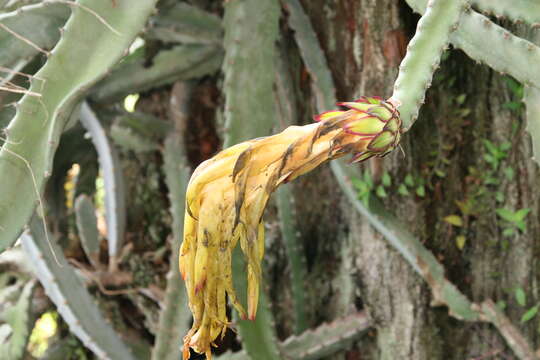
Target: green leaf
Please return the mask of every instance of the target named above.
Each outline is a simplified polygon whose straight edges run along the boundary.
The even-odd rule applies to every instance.
[[[444,221],[450,224],[455,226],[462,227],[463,225],[463,221],[461,217],[457,215],[453,214],[454,215],[449,215],[444,218]]]
[[[526,230],[526,223],[524,221],[520,220],[516,222],[515,225],[521,232],[525,232]]]
[[[499,208],[497,209],[496,210],[496,214],[502,219],[512,223],[515,223],[517,219],[515,213],[505,208]]]
[[[410,194],[407,188],[404,184],[400,184],[398,188],[398,193],[403,196],[407,196],[410,195]]]
[[[505,196],[504,198],[504,193],[500,192],[502,191],[497,191],[495,194],[496,201],[501,203],[504,202]]]
[[[466,237],[462,235],[460,235],[456,237],[456,246],[457,246],[459,250],[461,250],[463,249],[466,242]]]
[[[414,180],[412,176],[413,175],[407,174],[404,180],[404,182],[407,186],[412,187],[414,186]]]
[[[512,180],[514,177],[515,173],[513,168],[509,167],[505,167],[503,171],[505,175],[508,180]]]
[[[515,234],[515,230],[512,228],[505,228],[503,231],[503,236],[508,237],[510,237],[514,235]]]
[[[523,220],[528,214],[531,210],[530,208],[523,208],[525,209],[521,209],[515,212],[515,218],[518,220]]]
[[[496,146],[490,141],[486,139],[484,139],[483,142],[484,145],[489,152],[493,155],[495,155],[499,152]]]
[[[521,306],[525,306],[526,304],[526,295],[524,291],[521,287],[519,287],[515,289],[515,296],[517,303]]]
[[[522,315],[520,323],[521,321],[522,325],[523,323],[527,322],[536,316],[537,312],[538,314],[539,305],[537,305],[531,308]]]
[[[387,196],[387,194],[383,186],[378,186],[376,190],[376,195],[381,198],[386,198]]]
[[[506,141],[504,142],[500,145],[500,151],[501,151],[505,153],[504,156],[506,156],[507,149],[508,151],[511,147],[512,146],[510,142]]]
[[[446,175],[447,174],[443,171],[439,169],[435,169],[434,171],[435,175],[441,178],[444,178]]]
[[[373,179],[369,171],[366,171],[363,173],[364,181],[370,188],[373,188],[374,184]]]
[[[416,194],[420,197],[425,197],[425,189],[423,185],[419,185],[421,186],[418,186],[416,190]]]
[[[466,94],[464,93],[460,95],[456,98],[456,102],[458,105],[462,105],[464,102],[466,98]]]
[[[509,102],[502,104],[503,108],[515,111],[517,111],[521,109],[523,105],[521,102],[515,101],[511,101],[513,102]]]
[[[391,178],[387,171],[383,173],[385,174],[382,175],[382,182],[383,186],[387,187],[391,186]]]

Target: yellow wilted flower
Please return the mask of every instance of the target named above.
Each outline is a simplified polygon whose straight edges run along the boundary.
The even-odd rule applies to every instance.
[[[337,103],[350,109],[346,111],[336,110],[323,113],[315,117],[318,123],[302,126],[292,126],[277,135],[246,141],[226,149],[199,165],[191,177],[186,194],[186,210],[184,228],[184,238],[180,252],[180,270],[186,283],[189,305],[194,317],[193,326],[184,339],[184,359],[189,359],[189,347],[211,358],[210,346],[219,335],[223,336],[229,324],[226,314],[226,294],[243,319],[254,319],[256,315],[261,274],[261,263],[264,251],[264,231],[262,216],[270,194],[282,183],[292,180],[325,162],[350,153],[354,154],[352,162],[362,161],[374,156],[384,156],[397,146],[401,133],[401,120],[398,112],[392,104],[377,97],[364,97],[354,102]],[[233,287],[231,261],[232,252],[238,241],[247,261],[247,274],[248,288],[247,313],[237,298]]]

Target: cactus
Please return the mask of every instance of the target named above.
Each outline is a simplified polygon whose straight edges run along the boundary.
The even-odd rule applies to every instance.
[[[52,161],[62,132],[74,106],[88,88],[104,75],[108,70],[120,57],[141,29],[154,7],[155,0],[149,1],[134,2],[127,0],[117,0],[115,8],[110,0],[81,0],[73,8],[73,14],[68,21],[63,36],[50,54],[46,63],[35,76],[29,91],[37,95],[26,94],[17,105],[17,113],[6,130],[7,141],[0,151],[0,173],[12,175],[0,177],[0,251],[4,250],[14,242],[29,218],[42,192],[44,181],[51,174]],[[82,42],[86,45],[77,51],[71,50]],[[107,56],[92,56],[97,53]]]
[[[116,117],[110,131],[110,136],[113,142],[127,150],[131,150],[138,153],[158,150],[160,146],[160,142],[171,129],[171,124],[148,114],[134,112],[121,115]]]
[[[187,109],[190,98],[190,86],[184,83],[178,83],[174,93],[180,93],[175,100],[177,104],[176,129],[166,138],[163,151],[164,164],[163,168],[167,185],[169,190],[169,199],[171,204],[172,224],[172,247],[169,273],[167,277],[167,285],[164,302],[165,306],[160,316],[159,329],[152,355],[152,360],[178,360],[181,355],[181,344],[184,335],[188,329],[191,316],[187,303],[187,298],[184,285],[177,265],[179,256],[179,252],[183,231],[183,220],[185,209],[185,193],[191,171],[185,153],[185,146],[183,138],[187,120]]]
[[[484,12],[491,13],[498,17],[504,16],[516,22],[522,21],[530,24],[536,27],[540,22],[540,3],[535,0],[516,0],[511,2],[504,0],[473,0],[471,4]]]
[[[298,334],[307,329],[306,298],[306,293],[305,282],[307,278],[307,267],[303,244],[299,238],[296,214],[294,210],[294,197],[290,185],[283,185],[276,192],[276,202],[283,241],[285,245],[287,257],[289,261],[292,299],[294,311],[294,333]],[[276,62],[277,69],[276,74],[276,94],[280,117],[285,126],[292,126],[297,116],[294,105],[294,93],[291,87],[292,80],[290,75],[287,70],[282,50]]]
[[[399,73],[394,86],[394,92],[391,99],[397,103],[405,130],[409,128],[417,117],[419,108],[423,104],[426,90],[430,87],[433,74],[439,64],[440,58],[449,41],[450,33],[456,30],[459,17],[463,10],[466,2],[462,1],[430,0],[426,11],[418,23],[416,32],[413,38],[409,43],[406,55],[401,63]]]
[[[274,122],[274,105],[271,96],[274,79],[274,66],[275,44],[278,32],[279,4],[276,0],[267,1],[262,4],[256,0],[239,0],[226,3],[223,23],[225,31],[224,44],[226,51],[223,69],[225,75],[224,92],[226,96],[225,115],[227,132],[224,143],[228,146],[245,139],[268,134]],[[238,320],[238,327],[243,346],[251,358],[268,360],[281,358],[273,327],[274,323],[269,308],[268,301],[263,292],[259,299],[259,309],[255,321]],[[233,253],[233,274],[244,274],[244,264],[238,248]],[[247,299],[247,287],[242,278],[233,283],[241,299]],[[253,12],[260,16],[252,16]]]
[[[166,42],[193,43],[204,44],[221,44],[222,38],[222,32],[221,19],[194,6],[184,3],[177,3],[172,6],[161,8],[159,14],[151,18],[152,27],[146,32],[146,37],[152,39],[157,39]]]
[[[0,14],[0,47],[2,51],[0,54],[0,66],[14,68],[19,61],[30,59],[41,51],[47,51],[53,47],[60,37],[60,32],[58,29],[62,27],[68,18],[70,13],[69,8],[62,4],[48,4],[44,2],[39,4],[24,6],[12,12],[8,13]]]
[[[18,360],[22,359],[26,351],[26,347],[32,328],[32,318],[31,313],[32,297],[35,286],[35,280],[31,280],[26,283],[23,289],[16,304],[12,307],[5,309],[1,317],[4,318],[11,329],[11,333],[9,338],[9,342],[0,343],[0,354],[4,354],[4,359],[9,360]]]
[[[113,142],[124,149],[133,151],[137,153],[141,153],[145,152],[154,151],[158,149],[160,144],[136,133],[130,128],[124,127],[116,123],[111,126],[110,133],[110,137]]]
[[[508,31],[492,22],[486,17],[474,11],[470,10],[462,13],[457,31],[452,34],[450,39],[452,44],[461,49],[470,57],[478,62],[482,62],[499,72],[508,74],[525,84],[531,84],[540,87],[540,73],[531,64],[540,63],[540,48],[533,43],[512,34]],[[408,4],[417,12],[424,13],[428,0],[407,0]]]
[[[316,328],[306,331],[298,336],[293,336],[282,342],[280,346],[289,359],[300,360],[316,360],[331,355],[340,350],[345,349],[361,336],[363,332],[370,327],[370,323],[365,313],[361,312],[341,319],[338,319],[328,324],[323,324]],[[219,357],[218,360],[248,360],[251,358],[243,351],[235,353],[226,353]]]
[[[71,267],[64,256],[61,248],[53,243],[51,245],[61,266],[57,265],[48,247],[44,231],[40,224],[41,219],[36,216],[30,223],[30,230],[21,236],[21,244],[28,257],[32,260],[36,276],[43,286],[47,295],[56,306],[59,313],[75,335],[100,359],[108,359],[129,360],[134,358],[131,352],[120,339],[101,314],[96,304]]]
[[[117,257],[122,246],[124,236],[126,211],[125,206],[125,195],[123,175],[116,150],[110,143],[104,130],[96,116],[85,101],[81,106],[80,118],[81,122],[89,132],[97,152],[105,187],[105,213],[107,221],[107,237],[108,245],[110,270],[114,272],[117,267]]]
[[[75,206],[76,222],[81,244],[85,252],[88,259],[95,268],[100,268],[99,253],[99,236],[94,206],[90,198],[86,194],[82,194],[75,200]]]
[[[530,86],[525,87],[524,101],[526,106],[527,130],[531,136],[532,140],[533,156],[533,160],[540,164],[540,90],[536,87]]]
[[[240,0],[225,3],[224,26],[225,30],[224,45],[226,52],[223,66],[224,78],[224,92],[226,96],[225,111],[226,126],[228,130],[224,143],[225,148],[239,141],[258,136],[268,135],[274,122],[273,114],[275,113],[274,104],[270,96],[274,79],[274,69],[275,43],[278,33],[279,8],[277,0],[271,0],[264,3],[264,7],[254,0]]]
[[[301,5],[299,0],[284,0],[284,4],[289,14],[289,25],[295,32],[295,37],[297,40],[302,56],[307,68],[312,69],[310,72],[313,82],[313,90],[316,96],[317,102],[323,109],[331,108],[335,102],[335,90],[331,73],[323,70],[328,68],[327,62],[325,56],[320,47],[315,33],[310,22]]]
[[[374,207],[366,208],[362,202],[358,200],[356,192],[350,182],[347,172],[353,171],[340,161],[333,161],[330,166],[332,171],[344,193],[358,212],[368,220],[372,226],[378,230],[392,246],[396,248],[419,274],[430,280],[429,284],[432,288],[435,299],[448,305],[452,314],[463,319],[474,320],[478,319],[478,313],[472,309],[472,305],[466,297],[457,290],[454,285],[444,278],[444,269],[431,253],[415,238],[405,231],[406,227],[399,223],[381,208],[376,206],[376,199],[370,200]],[[314,43],[308,44],[303,43],[308,37],[296,37],[300,48],[312,48],[319,45]],[[314,68],[308,67],[308,71],[315,73],[314,77],[321,77],[316,73],[329,71],[328,68],[322,67]]]
[[[164,121],[153,116],[153,115],[137,112],[120,115],[115,118],[114,124],[117,124],[123,128],[128,128],[136,134],[149,140],[157,142],[163,139],[168,133],[174,129],[169,122]]]
[[[188,44],[186,45],[179,45],[169,50],[163,50],[154,57],[151,66],[146,67],[142,49],[130,55],[128,59],[118,65],[107,78],[97,85],[91,95],[92,100],[99,102],[108,102],[116,100],[126,95],[169,84],[178,80],[187,80],[203,76],[214,72],[219,69],[222,57],[222,51],[219,47],[212,45]]]

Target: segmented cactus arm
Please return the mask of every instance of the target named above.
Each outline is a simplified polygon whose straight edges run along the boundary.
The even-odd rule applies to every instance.
[[[433,74],[437,68],[442,54],[449,42],[450,34],[457,29],[459,18],[466,5],[466,0],[451,1],[441,0],[429,0],[426,11],[418,23],[416,33],[409,43],[405,57],[400,65],[399,73],[394,86],[394,92],[390,100],[397,103],[404,125],[405,130],[409,129],[418,116],[419,109],[424,102],[425,94],[430,85]]]
[[[118,61],[145,23],[147,18],[154,8],[155,0],[143,1],[118,0],[114,8],[110,0],[81,0],[73,8],[73,14],[69,19],[62,37],[51,53],[46,63],[35,76],[46,81],[40,82],[33,81],[29,90],[41,94],[40,98],[24,95],[17,105],[17,112],[6,130],[7,140],[0,151],[0,174],[12,174],[0,177],[0,225],[4,230],[0,232],[0,251],[5,249],[14,242],[31,215],[38,197],[35,188],[41,193],[45,180],[50,176],[52,163],[59,139],[73,108],[88,88],[106,73],[111,66]],[[84,11],[82,6],[95,12],[122,35],[118,35],[99,21],[94,14]],[[28,173],[27,162],[36,176],[31,177]],[[95,54],[106,54],[106,56],[95,56]]]

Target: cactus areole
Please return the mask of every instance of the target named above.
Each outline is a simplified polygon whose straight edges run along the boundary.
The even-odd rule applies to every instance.
[[[254,319],[256,315],[261,274],[261,263],[264,251],[264,238],[263,213],[270,195],[280,184],[290,181],[329,160],[336,159],[349,153],[353,154],[352,162],[360,162],[375,156],[383,156],[395,149],[399,142],[403,126],[395,105],[378,97],[363,97],[355,102],[337,103],[348,110],[334,110],[315,116],[316,123],[303,126],[292,126],[275,135],[246,141],[226,149],[199,165],[191,177],[187,190],[184,235],[179,261],[180,270],[186,284],[190,307],[194,318],[193,326],[184,339],[184,359],[190,359],[190,348],[211,358],[211,346],[218,336],[223,337],[229,324],[226,313],[226,296],[243,319]],[[247,312],[236,295],[233,285],[231,263],[232,252],[238,241],[246,259],[248,288]]]

